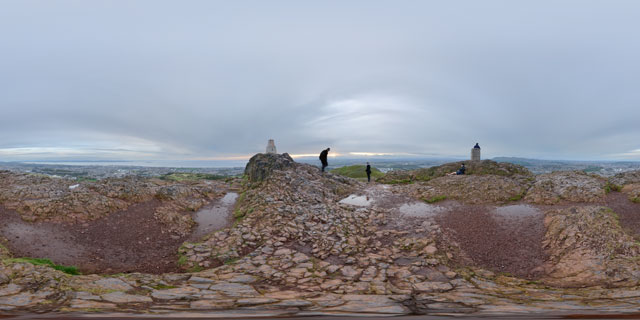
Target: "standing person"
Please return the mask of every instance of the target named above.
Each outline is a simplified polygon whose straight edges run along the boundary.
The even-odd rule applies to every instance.
[[[327,157],[330,150],[330,148],[327,148],[321,152],[319,158],[322,164],[322,168],[321,171],[324,172],[324,170],[328,165]]]
[[[366,168],[365,172],[366,170],[368,182],[370,182],[371,176],[371,167],[368,161],[366,167]]]

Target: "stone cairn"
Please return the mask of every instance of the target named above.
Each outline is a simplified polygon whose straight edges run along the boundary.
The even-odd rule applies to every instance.
[[[266,153],[269,154],[276,154],[277,152],[275,144],[273,139],[269,139],[268,142],[266,149]]]
[[[471,150],[471,160],[474,161],[480,161],[481,159],[480,153],[481,155],[481,149],[478,143],[476,143],[476,144]]]

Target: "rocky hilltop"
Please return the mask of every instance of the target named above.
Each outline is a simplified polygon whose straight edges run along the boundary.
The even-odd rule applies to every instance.
[[[460,162],[416,171],[391,173],[382,180],[389,184],[369,184],[330,173],[321,173],[318,167],[297,163],[286,154],[257,154],[248,163],[239,196],[233,212],[233,224],[194,241],[183,243],[179,250],[183,273],[152,274],[136,273],[109,276],[87,275],[71,276],[48,267],[8,258],[5,249],[0,271],[0,310],[15,312],[22,310],[75,311],[127,311],[162,312],[239,310],[270,315],[360,313],[395,314],[474,313],[488,315],[499,313],[636,311],[640,302],[640,281],[638,236],[640,228],[634,228],[640,206],[631,201],[637,182],[634,172],[608,180],[578,172],[562,172],[535,176],[522,167],[489,161],[468,163],[468,176],[446,176],[460,166]],[[184,209],[229,190],[199,181],[178,184],[152,180],[137,181],[117,180],[71,188],[68,184],[57,185],[47,178],[3,174],[1,203],[31,220],[46,219],[66,221],[65,208],[78,221],[98,215],[105,215],[138,201],[153,198]],[[68,206],[95,197],[100,200],[82,211],[82,206]],[[38,205],[24,205],[35,199]]]

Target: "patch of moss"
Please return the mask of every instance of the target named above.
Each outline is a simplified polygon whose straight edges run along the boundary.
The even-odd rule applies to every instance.
[[[188,269],[187,271],[191,273],[199,272],[203,270],[204,270],[204,268],[198,265],[194,265],[194,266]]]
[[[10,252],[1,242],[0,244],[0,259],[2,259],[10,257]]]
[[[512,201],[514,202],[519,201],[523,198],[524,198],[525,194],[525,193],[526,192],[523,192],[521,193],[511,197],[507,200]]]
[[[239,260],[239,258],[230,258],[224,261],[225,266],[226,265],[230,265],[233,264]]]
[[[640,203],[640,197],[635,197],[629,200],[633,201],[632,202],[636,203]]]
[[[180,256],[177,262],[177,264],[178,266],[182,266],[186,264],[187,264],[188,260],[187,256],[181,255]]]
[[[431,198],[427,199],[422,199],[426,202],[431,204],[434,203],[448,199],[447,198],[447,196],[442,195],[440,196],[435,196]]]
[[[155,284],[157,285],[150,286],[154,289],[158,290],[167,289],[171,289],[176,288],[176,286],[160,284]]]
[[[5,262],[10,263],[30,263],[34,265],[40,265],[52,267],[52,268],[63,272],[72,275],[80,275],[80,273],[75,266],[68,266],[58,265],[49,260],[50,259],[22,257],[24,258],[15,258],[5,259]]]

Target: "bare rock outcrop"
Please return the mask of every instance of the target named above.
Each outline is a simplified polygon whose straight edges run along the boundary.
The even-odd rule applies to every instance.
[[[245,168],[245,174],[251,182],[258,182],[264,180],[271,175],[274,170],[283,170],[288,168],[292,168],[295,164],[294,160],[286,153],[282,154],[264,153],[260,153],[253,156],[249,161]]]
[[[447,176],[441,177],[425,182],[410,184],[398,187],[398,191],[426,201],[433,199],[443,198],[457,200],[466,203],[474,204],[495,203],[502,203],[520,200],[531,184],[526,180],[510,178],[510,177],[494,175],[457,175],[455,176]]]
[[[636,285],[640,277],[640,267],[636,260],[640,252],[640,247],[633,238],[625,233],[620,226],[617,219],[617,215],[608,208],[596,206],[585,206],[551,210],[545,213],[544,223],[547,230],[543,244],[550,256],[549,260],[545,265],[547,276],[545,282],[552,285],[561,286],[587,286],[602,285],[613,286]]]
[[[640,170],[636,170],[634,171],[630,171],[617,174],[612,177],[609,178],[609,182],[614,185],[621,186],[623,186],[629,184],[640,184]]]
[[[606,180],[600,177],[589,175],[581,171],[562,171],[536,176],[535,181],[525,196],[525,201],[537,204],[555,204],[563,201],[592,203],[602,201],[606,195],[605,190]]]
[[[383,177],[377,180],[378,182],[391,184],[406,183],[414,181],[426,181],[445,176],[449,173],[454,172],[460,168],[464,162],[466,169],[466,175],[492,175],[509,177],[521,179],[531,178],[533,175],[529,170],[519,165],[508,163],[501,163],[490,160],[483,160],[481,161],[463,161],[448,163],[438,166],[414,170],[395,170],[388,173]]]
[[[155,213],[157,219],[172,227],[180,233],[187,233],[194,223],[188,212],[197,210],[214,199],[223,195],[226,187],[222,181],[201,181],[203,180],[177,182],[131,176],[122,178],[115,178],[96,181],[79,181],[40,175],[16,173],[3,170],[0,174],[0,205],[8,209],[16,210],[25,221],[84,222],[94,220],[125,209],[134,204],[157,200],[161,201]]]

